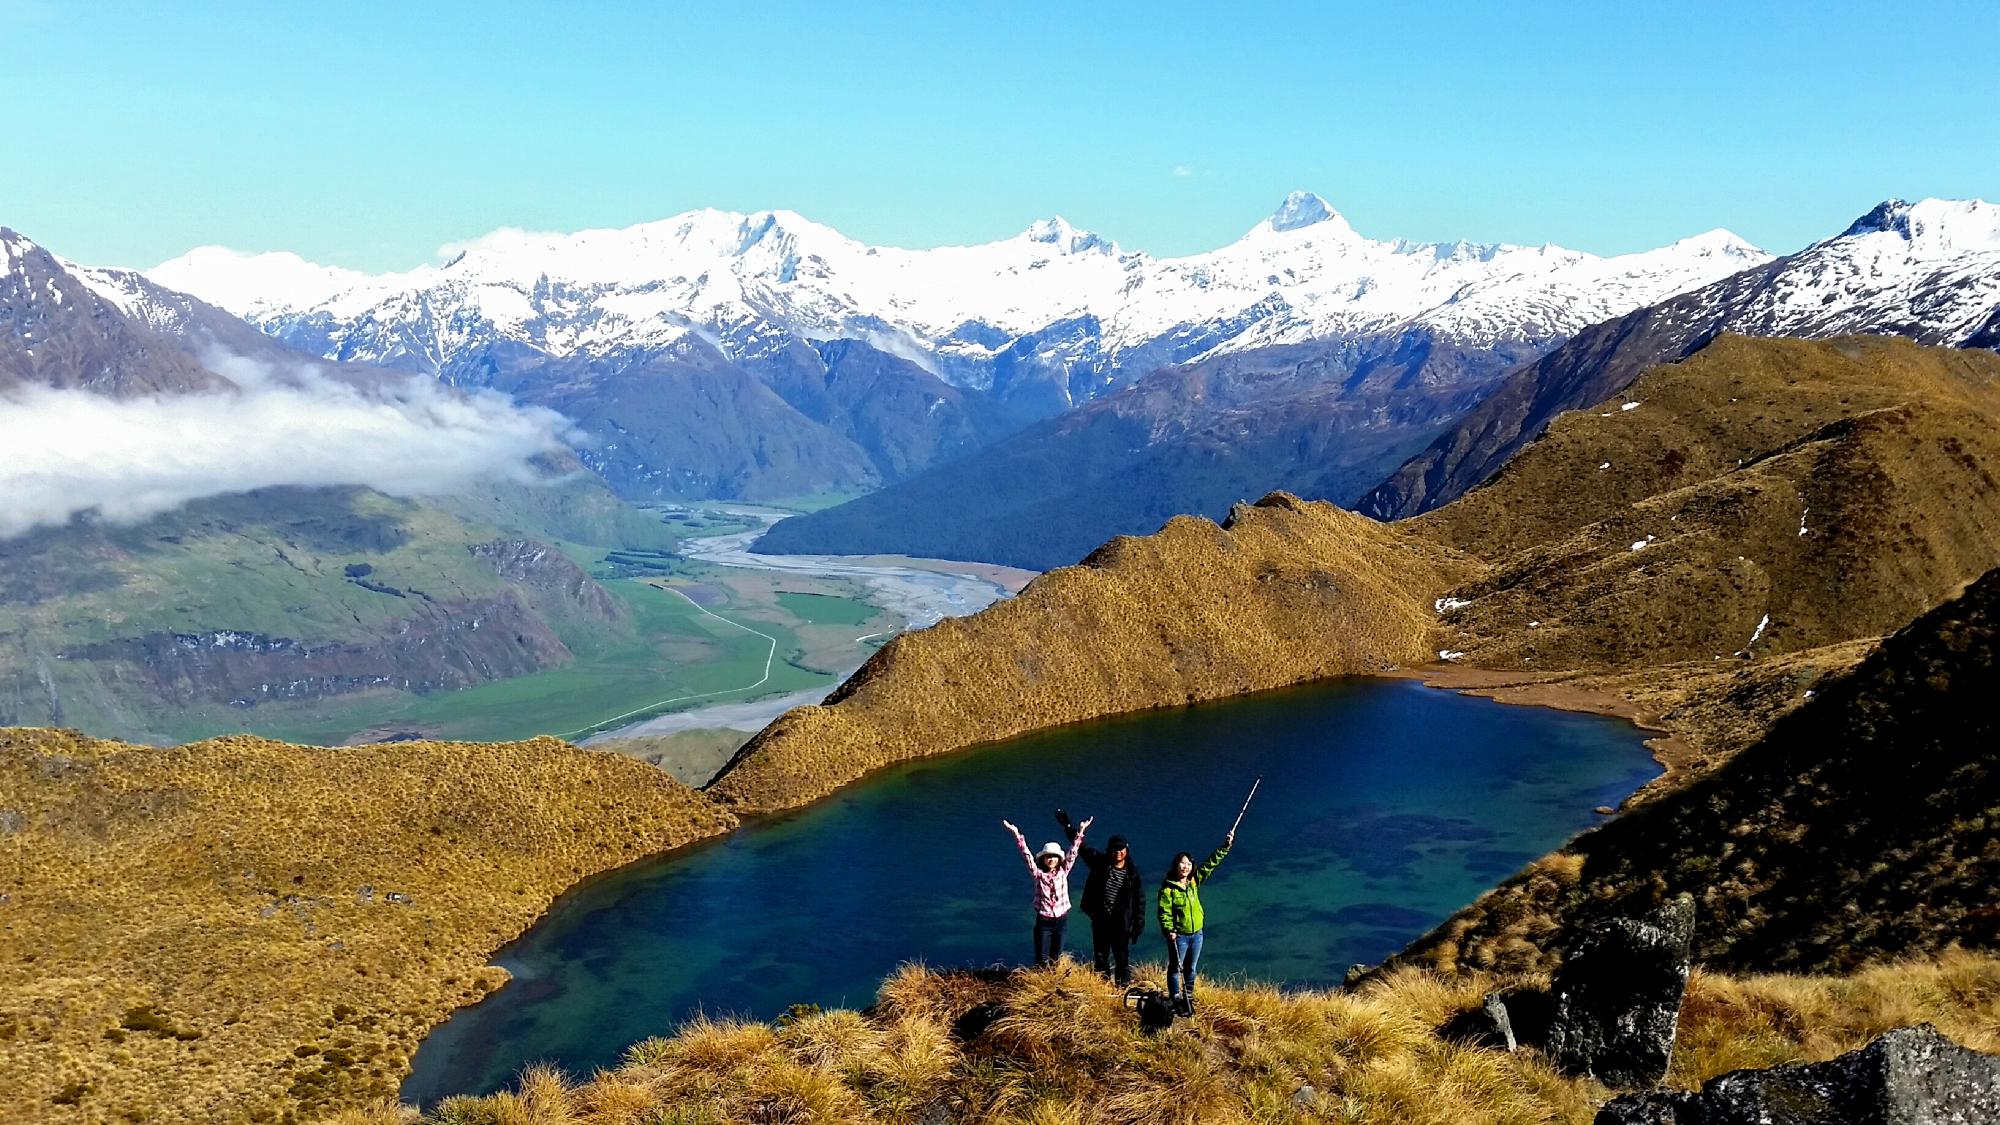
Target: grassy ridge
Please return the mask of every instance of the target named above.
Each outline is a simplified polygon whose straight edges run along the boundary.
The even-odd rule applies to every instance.
[[[449,1010],[481,996],[507,979],[486,958],[543,912],[558,892],[591,873],[728,829],[734,819],[648,765],[547,740],[500,744],[420,743],[323,750],[239,736],[163,750],[102,742],[61,731],[0,731],[0,799],[6,806],[0,840],[0,1120],[182,1120],[207,1122],[308,1119],[329,1108],[394,1093],[417,1041]]]
[[[1058,724],[1151,707],[1213,698],[1425,660],[1434,618],[1430,601],[1470,572],[1454,554],[1337,509],[1282,497],[1239,509],[1225,529],[1203,520],[1178,518],[1153,537],[1116,539],[1080,565],[1042,575],[1012,600],[889,642],[823,706],[794,709],[760,734],[710,787],[709,792],[739,811],[795,808],[890,762],[945,752]]]

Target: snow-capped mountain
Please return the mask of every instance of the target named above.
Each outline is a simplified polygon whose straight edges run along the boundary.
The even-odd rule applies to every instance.
[[[1361,236],[1319,196],[1296,192],[1237,242],[1208,254],[1159,260],[1051,218],[1015,237],[986,245],[916,250],[867,246],[791,212],[698,211],[629,228],[554,235],[505,230],[479,240],[445,265],[380,276],[317,266],[289,254],[249,254],[204,247],[148,271],[149,278],[228,309],[295,346],[327,356],[426,371],[452,382],[484,382],[495,368],[525,360],[654,351],[694,335],[735,361],[756,360],[793,344],[852,339],[913,363],[954,385],[1018,402],[1032,413],[1054,413],[1163,366],[1235,351],[1333,338],[1390,340],[1416,330],[1459,347],[1543,349],[1587,325],[1769,260],[1767,254],[1720,230],[1645,253],[1603,258],[1554,246],[1380,241]]]
[[[12,230],[0,226],[0,390],[18,384],[82,389],[115,396],[208,389],[221,383],[220,378],[202,367],[172,337],[127,317],[120,301],[112,298],[102,273],[73,265]],[[217,310],[208,310],[243,333],[245,326]],[[165,297],[149,303],[165,308]]]
[[[1408,517],[1449,502],[1486,479],[1561,412],[1595,404],[1616,395],[1649,365],[1684,358],[1722,333],[1817,338],[1856,333],[1893,334],[1940,346],[2000,347],[2000,205],[1980,200],[1928,199],[1914,203],[1893,199],[1880,204],[1839,234],[1782,258],[1591,328],[1505,379],[1482,403],[1360,501],[1360,509],[1379,518]]]
[[[1773,263],[1767,286],[1741,300],[1703,302],[1727,319],[1721,330],[1757,335],[1822,337],[1853,332],[1895,333],[1933,344],[1962,345],[1991,318],[2000,302],[2000,205],[1980,200],[1928,199],[1914,203],[1891,199],[1879,205],[1840,234]]]

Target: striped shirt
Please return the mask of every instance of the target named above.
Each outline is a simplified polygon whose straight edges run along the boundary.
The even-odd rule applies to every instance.
[[[1102,908],[1108,915],[1116,906],[1123,888],[1130,874],[1129,868],[1111,867],[1106,872],[1102,892]]]

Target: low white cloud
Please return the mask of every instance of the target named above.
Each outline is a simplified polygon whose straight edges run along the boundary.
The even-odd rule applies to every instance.
[[[503,250],[544,245],[568,237],[560,232],[535,231],[516,227],[502,227],[470,239],[447,242],[438,247],[437,255],[447,261],[467,252],[487,250]]]
[[[1194,171],[1190,166],[1184,165],[1176,165],[1172,170],[1172,176],[1179,178],[1190,177],[1194,175]]]
[[[25,387],[0,392],[0,539],[40,526],[59,525],[86,511],[115,522],[136,521],[205,497],[278,486],[362,486],[400,497],[452,494],[484,480],[534,481],[538,476],[529,459],[564,448],[571,425],[553,410],[521,406],[494,391],[456,392],[418,375],[357,385],[309,365],[282,367],[227,355],[206,357],[207,366],[237,384],[231,391],[118,399],[79,390]]]

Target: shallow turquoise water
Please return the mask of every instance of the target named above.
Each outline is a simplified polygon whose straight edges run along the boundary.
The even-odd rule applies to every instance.
[[[1012,818],[1036,846],[1059,835],[1052,808],[1098,817],[1092,840],[1122,832],[1150,885],[1175,850],[1204,854],[1218,843],[1255,775],[1265,779],[1232,853],[1202,895],[1208,918],[1202,972],[1319,987],[1338,982],[1350,964],[1382,960],[1505,876],[1593,822],[1596,805],[1615,804],[1658,772],[1632,725],[1614,719],[1499,704],[1393,680],[1345,680],[1226,702],[1077,725],[885,772],[798,813],[753,824],[729,836],[635,866],[576,889],[499,959],[518,979],[437,1029],[419,1052],[403,1096],[426,1104],[446,1094],[492,1092],[530,1062],[546,1059],[578,1074],[614,1064],[630,1042],[667,1031],[696,1010],[773,1018],[795,1002],[865,1007],[882,979],[904,960],[956,967],[1028,960],[1033,909],[1027,871],[999,819]],[[1088,953],[1088,922],[1073,917],[1068,947]],[[1150,925],[1134,954],[1158,962],[1160,938]]]

